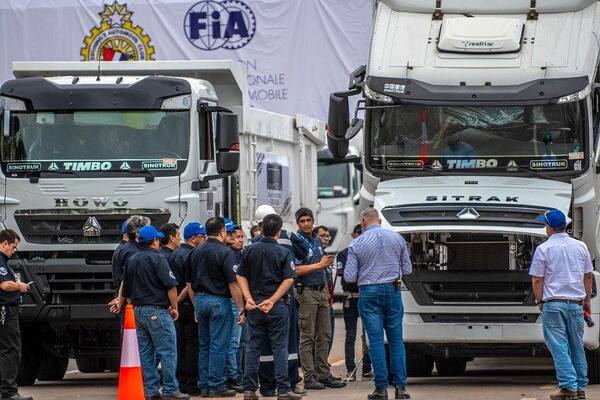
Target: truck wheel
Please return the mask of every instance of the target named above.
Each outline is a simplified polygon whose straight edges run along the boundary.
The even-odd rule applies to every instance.
[[[448,359],[442,358],[438,358],[435,362],[439,377],[440,376],[457,376],[464,375],[466,369],[467,359],[463,358],[452,358]]]
[[[588,374],[589,384],[596,384],[600,383],[600,349],[594,350],[586,350],[586,356],[588,368]]]
[[[40,368],[40,364],[41,358],[40,354],[34,351],[28,350],[27,348],[23,347],[17,380],[19,386],[31,386],[34,384],[39,372]]]
[[[38,376],[38,380],[43,381],[59,381],[63,379],[67,369],[69,360],[68,357],[64,357],[56,356],[48,352],[45,352],[42,359]]]
[[[82,373],[93,373],[104,372],[104,363],[98,358],[76,358],[76,362],[78,370]]]
[[[434,359],[426,354],[421,352],[407,352],[406,359],[407,373],[409,377],[426,377],[431,376],[434,364]]]

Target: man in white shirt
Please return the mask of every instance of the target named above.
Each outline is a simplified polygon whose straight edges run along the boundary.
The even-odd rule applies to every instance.
[[[593,268],[589,253],[584,243],[565,234],[566,222],[565,214],[558,210],[549,210],[539,218],[545,223],[548,240],[536,248],[530,270],[536,302],[543,312],[542,319],[545,342],[552,355],[560,391],[550,396],[550,400],[570,400],[585,399],[585,389],[588,385],[586,360],[583,341],[584,323],[584,309],[589,312],[593,278],[592,272]]]

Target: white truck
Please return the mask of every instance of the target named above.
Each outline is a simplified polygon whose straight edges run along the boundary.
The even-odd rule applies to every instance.
[[[408,370],[411,376],[430,376],[435,361],[439,375],[463,374],[468,361],[481,356],[533,356],[546,353],[539,312],[535,303],[528,271],[535,248],[545,239],[544,227],[536,218],[551,207],[562,210],[569,217],[568,233],[585,242],[596,265],[600,256],[598,207],[600,194],[599,97],[600,3],[594,0],[507,0],[503,1],[411,0],[377,0],[375,6],[369,63],[352,73],[348,90],[330,95],[328,147],[336,158],[345,158],[349,139],[364,128],[364,182],[361,191],[361,207],[372,205],[382,213],[383,226],[405,236],[415,271],[403,279],[404,337],[408,352]],[[599,324],[584,330],[590,382],[600,383]],[[591,317],[598,322],[600,306],[596,292],[600,276],[596,271]],[[348,96],[362,94],[353,118],[349,122]]]
[[[358,207],[362,182],[360,161],[358,149],[353,146],[349,146],[349,154],[354,157],[342,160],[334,158],[328,148],[318,152],[318,186],[319,208],[317,219],[319,225],[325,226],[330,230],[331,240],[326,252],[330,254],[335,254],[347,247],[351,239],[351,233],[355,225],[359,222]]]
[[[13,66],[16,79],[5,82],[0,89],[0,110],[2,114],[1,158],[2,227],[15,229],[21,237],[18,260],[12,264],[21,281],[34,281],[31,292],[25,295],[22,309],[23,357],[19,378],[20,384],[31,384],[36,380],[62,380],[69,357],[76,358],[80,372],[94,372],[118,369],[120,338],[117,318],[109,313],[106,304],[115,294],[110,259],[120,235],[120,224],[131,214],[147,215],[157,227],[168,221],[183,225],[192,220],[203,221],[214,215],[229,216],[248,227],[258,204],[270,203],[289,223],[293,223],[293,211],[301,205],[317,206],[317,152],[324,142],[324,123],[304,116],[288,117],[248,107],[245,76],[235,61],[156,61],[152,62],[16,62]]]

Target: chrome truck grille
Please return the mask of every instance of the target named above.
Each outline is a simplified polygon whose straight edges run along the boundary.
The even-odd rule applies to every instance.
[[[98,210],[78,209],[73,209],[47,210],[17,210],[14,215],[17,225],[25,240],[30,243],[43,244],[93,244],[116,243],[121,237],[121,223],[131,215],[144,215],[150,218],[153,225],[159,227],[169,221],[170,211],[163,209],[133,209],[129,210],[117,209]]]

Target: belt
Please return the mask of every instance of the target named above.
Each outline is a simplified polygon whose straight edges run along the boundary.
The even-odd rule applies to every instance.
[[[320,291],[324,289],[325,287],[324,285],[312,286],[305,285],[304,288],[307,289],[315,291]]]
[[[353,299],[354,298],[358,299],[359,297],[359,293],[349,292],[344,290],[343,295],[344,296],[347,298]]]
[[[563,303],[567,303],[574,304],[583,305],[583,301],[582,300],[578,300],[560,299],[551,299],[543,301],[543,303],[558,302]]]
[[[167,309],[170,307],[168,306],[159,305],[141,304],[134,304],[134,307],[143,307],[161,309]]]

